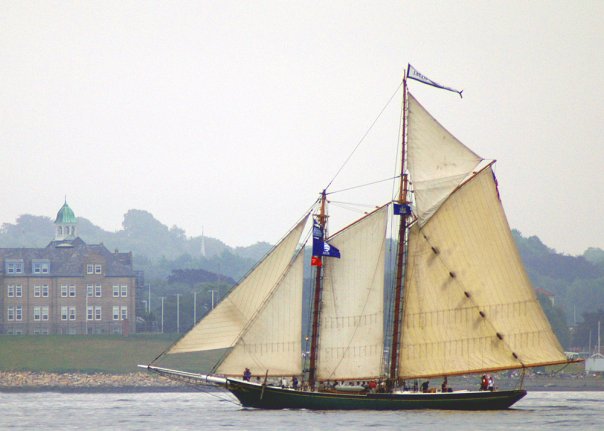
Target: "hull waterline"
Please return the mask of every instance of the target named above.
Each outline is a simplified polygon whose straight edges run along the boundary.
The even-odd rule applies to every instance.
[[[321,410],[400,410],[423,409],[462,410],[496,410],[507,409],[526,395],[526,390],[518,390],[487,392],[412,393],[378,394],[351,394],[316,392],[300,391],[245,382],[239,380],[227,379],[226,388],[235,395],[244,407],[267,409],[298,409]]]

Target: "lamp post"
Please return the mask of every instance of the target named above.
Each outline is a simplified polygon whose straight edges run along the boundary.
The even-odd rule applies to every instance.
[[[164,331],[164,298],[166,298],[162,296],[161,299],[161,332],[163,335]]]
[[[180,333],[180,329],[179,312],[179,299],[181,295],[182,294],[176,294],[177,302],[177,333]]]
[[[212,289],[210,290],[211,294],[211,308],[213,311],[214,307],[214,293],[217,291],[214,289]]]
[[[196,312],[196,297],[197,292],[195,290],[193,293],[194,297],[193,312],[193,325],[195,325],[197,321]]]

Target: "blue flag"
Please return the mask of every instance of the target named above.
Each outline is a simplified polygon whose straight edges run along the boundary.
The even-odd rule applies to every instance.
[[[394,215],[401,215],[406,216],[411,215],[412,212],[411,207],[409,204],[400,204],[394,203],[393,206],[394,211]]]
[[[317,257],[324,256],[340,258],[340,254],[339,250],[335,247],[328,244],[327,242],[323,241],[323,232],[322,228],[318,222],[314,219],[313,228],[313,248],[312,255]]]
[[[340,258],[340,251],[335,247],[317,238],[313,238],[313,256],[324,256]]]

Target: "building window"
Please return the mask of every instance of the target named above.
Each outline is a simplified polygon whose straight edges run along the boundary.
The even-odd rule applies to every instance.
[[[128,310],[127,306],[122,306],[121,309],[121,319],[123,320],[127,320],[128,318]]]
[[[32,263],[32,273],[35,274],[48,274],[49,272],[50,262],[46,260],[33,260]]]
[[[87,297],[92,297],[94,293],[94,286],[92,285],[87,285]]]
[[[113,297],[119,297],[120,295],[120,286],[113,286]]]
[[[7,297],[14,297],[15,293],[15,287],[14,285],[10,285],[8,286],[7,287]]]
[[[70,306],[69,309],[69,320],[76,320],[76,307],[72,306]]]
[[[102,311],[101,306],[95,306],[95,320],[102,320]]]
[[[101,297],[102,295],[102,289],[100,284],[96,284],[98,285],[95,285],[95,297]]]
[[[15,288],[15,297],[22,297],[22,286],[20,285],[16,285]]]
[[[15,311],[15,320],[20,321],[22,320],[23,314],[23,310],[22,305],[17,305]]]
[[[128,286],[124,285],[122,285],[121,288],[121,296],[123,297],[127,297],[128,290]]]
[[[94,272],[94,265],[92,264],[87,264],[87,274],[93,274]]]
[[[113,320],[119,320],[119,306],[113,306]]]
[[[66,306],[61,306],[61,320],[68,320],[68,307]]]
[[[42,288],[42,297],[48,297],[49,295],[49,286],[47,285],[43,285]]]
[[[88,306],[87,309],[87,320],[93,320],[93,316],[94,308],[93,306]]]
[[[39,286],[34,286],[34,297],[40,297],[41,295],[41,286],[37,285]]]
[[[7,320],[12,321],[14,320],[14,307],[10,306],[12,307],[8,307],[7,312]]]
[[[48,321],[49,319],[49,307],[47,306],[42,306],[41,309],[41,317],[43,321]]]
[[[41,318],[41,311],[39,306],[36,306],[35,305],[33,315],[34,313],[34,319],[35,321],[39,321]]]
[[[98,264],[96,264],[95,267],[95,274],[101,274],[102,272],[102,265]]]
[[[68,295],[68,289],[67,285],[61,285],[61,297],[67,297]]]
[[[23,273],[24,263],[23,265],[23,260],[6,260],[6,273],[10,275],[18,274],[22,274]]]
[[[69,297],[76,297],[76,287],[74,286],[69,286]]]

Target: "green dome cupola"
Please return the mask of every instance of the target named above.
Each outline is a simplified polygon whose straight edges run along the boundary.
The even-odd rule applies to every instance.
[[[72,209],[70,208],[65,200],[64,204],[58,212],[54,223],[56,227],[55,236],[55,241],[70,240],[75,239],[77,235],[76,236],[77,219]]]

